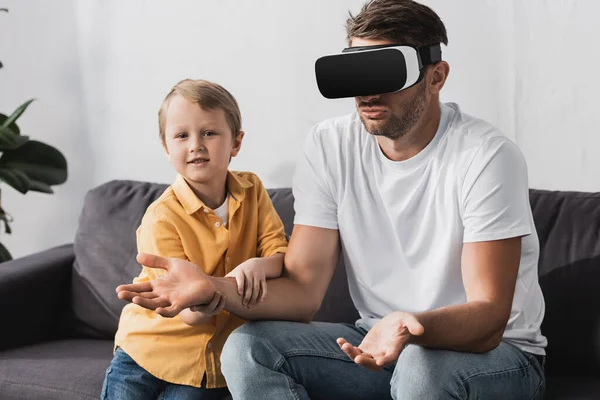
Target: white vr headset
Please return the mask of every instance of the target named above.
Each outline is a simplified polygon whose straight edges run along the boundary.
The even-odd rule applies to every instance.
[[[315,72],[319,90],[324,97],[331,99],[374,95],[394,92],[406,89],[416,84],[422,80],[424,67],[442,61],[440,44],[418,47],[394,44],[383,45],[352,47],[344,49],[342,53],[320,57],[315,64]]]

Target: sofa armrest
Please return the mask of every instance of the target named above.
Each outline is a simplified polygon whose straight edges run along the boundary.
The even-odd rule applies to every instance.
[[[72,265],[75,257],[72,244],[67,244],[24,257],[5,262],[0,264],[0,304],[2,308],[1,317],[4,322],[0,331],[0,349],[10,348],[53,338],[57,331],[57,327],[69,300]]]

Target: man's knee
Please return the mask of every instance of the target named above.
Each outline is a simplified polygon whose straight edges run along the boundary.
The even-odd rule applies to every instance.
[[[234,375],[243,372],[239,369],[244,366],[244,373],[248,373],[253,364],[268,364],[272,354],[267,350],[271,347],[268,344],[269,340],[267,334],[270,322],[266,321],[264,322],[249,322],[239,327],[232,332],[227,339],[222,351],[220,360],[222,372],[227,379],[227,374]]]
[[[409,345],[402,353],[395,368],[391,383],[391,394],[394,400],[431,399],[441,399],[456,398],[449,389],[453,387],[450,366],[445,365],[445,360],[440,351],[428,349],[414,345]]]

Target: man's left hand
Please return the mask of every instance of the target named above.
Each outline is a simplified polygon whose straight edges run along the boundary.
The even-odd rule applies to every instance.
[[[389,314],[381,320],[368,332],[359,346],[357,347],[349,343],[343,338],[338,338],[337,342],[342,350],[356,363],[374,371],[379,371],[385,367],[396,362],[404,348],[413,336],[419,336],[423,334],[424,328],[413,314],[404,312],[397,311]]]

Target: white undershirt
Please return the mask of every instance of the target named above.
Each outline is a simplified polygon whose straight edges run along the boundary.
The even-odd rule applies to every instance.
[[[216,209],[213,210],[216,216],[220,218],[223,223],[224,227],[228,227],[228,202],[229,196],[226,196],[226,198],[223,204]]]

